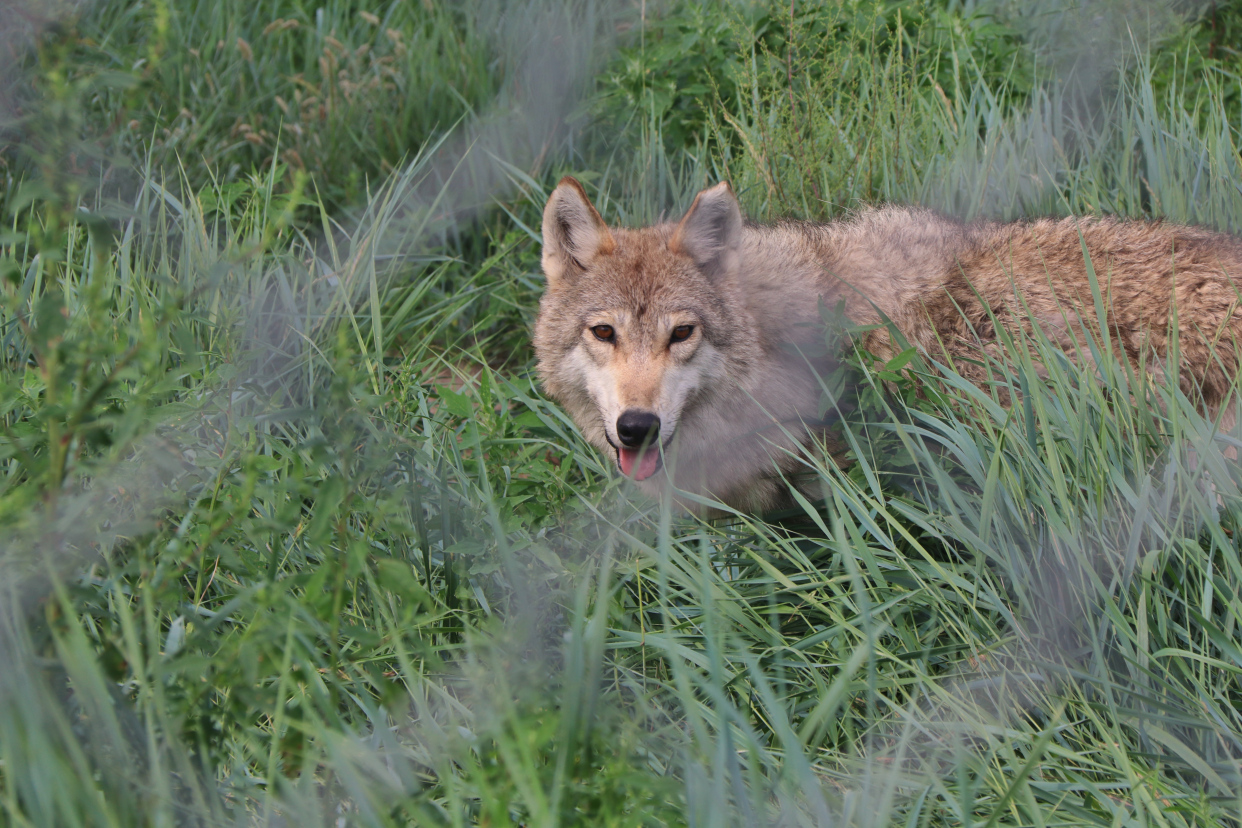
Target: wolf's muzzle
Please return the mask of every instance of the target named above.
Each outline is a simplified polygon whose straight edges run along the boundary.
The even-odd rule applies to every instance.
[[[617,448],[618,460],[622,473],[637,480],[643,480],[655,474],[660,466],[660,449],[659,442],[660,418],[653,413],[630,409],[624,412],[619,416],[615,426],[620,444]]]

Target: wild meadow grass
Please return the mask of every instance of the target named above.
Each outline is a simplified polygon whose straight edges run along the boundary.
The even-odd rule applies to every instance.
[[[910,353],[884,366],[859,356],[825,382],[825,406],[840,406],[854,464],[809,463],[823,496],[784,513],[703,520],[637,497],[537,387],[528,337],[540,291],[538,229],[543,200],[562,172],[579,174],[609,222],[642,223],[683,210],[700,186],[728,176],[753,216],[829,217],[866,200],[916,201],[969,217],[1108,212],[1240,228],[1238,77],[1210,53],[1237,48],[1235,12],[1178,25],[1163,42],[1109,41],[1112,61],[1090,90],[1069,83],[1025,18],[1003,5],[857,3],[839,4],[463,5],[99,4],[29,43],[12,96],[23,109],[4,126],[0,314],[0,810],[9,825],[1226,825],[1242,817],[1242,658],[1237,435],[1220,432],[1166,376],[1124,368],[1104,340],[1066,357],[1041,338],[1004,344],[994,357],[995,384],[980,389]],[[535,105],[514,90],[529,57],[556,52],[529,21],[576,21],[583,51],[617,49],[571,105]],[[555,108],[557,128],[532,127]],[[506,122],[522,141],[495,138]]]

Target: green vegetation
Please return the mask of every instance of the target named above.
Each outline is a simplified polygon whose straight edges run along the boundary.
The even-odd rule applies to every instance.
[[[828,217],[865,200],[923,201],[965,216],[1111,211],[1242,229],[1242,82],[1234,72],[1242,14],[1227,6],[1195,19],[1156,18],[1161,40],[1096,38],[1093,75],[1058,53],[1086,25],[1072,8],[861,0],[835,4],[692,1],[610,7],[566,1],[299,5],[293,0],[180,4],[102,2],[20,44],[0,111],[0,538],[0,812],[6,825],[50,825],[1221,825],[1242,821],[1242,558],[1238,549],[1239,469],[1221,453],[1238,439],[1217,432],[1170,383],[1145,384],[1095,343],[1099,377],[1054,354],[1048,342],[1012,343],[998,357],[998,387],[982,390],[910,361],[921,386],[860,356],[825,386],[857,402],[844,425],[858,460],[848,470],[817,466],[825,501],[781,514],[703,522],[635,498],[534,382],[528,333],[541,290],[537,229],[544,196],[565,171],[581,176],[610,222],[642,222],[685,207],[699,186],[727,175],[754,216]],[[553,64],[574,96],[540,98],[524,59],[573,53],[557,24],[569,15],[588,61]]]

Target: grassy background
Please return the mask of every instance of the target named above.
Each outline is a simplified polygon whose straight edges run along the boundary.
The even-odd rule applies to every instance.
[[[529,332],[540,289],[537,228],[544,195],[565,171],[580,176],[609,221],[640,223],[684,208],[700,186],[727,176],[753,216],[830,217],[868,200],[921,201],[967,217],[1110,211],[1241,229],[1239,13],[1228,6],[1187,16],[1163,6],[1110,0],[1102,6],[928,2],[594,4],[585,2],[130,4],[105,1],[12,40],[0,130],[0,346],[0,808],[11,825],[265,824],[784,825],[1223,825],[1241,818],[1239,471],[1221,452],[1233,444],[1169,384],[1147,385],[1094,342],[1102,374],[1084,373],[1041,341],[1010,343],[997,354],[998,385],[982,390],[913,362],[931,394],[862,359],[825,383],[828,404],[851,398],[845,429],[858,461],[847,471],[817,464],[824,500],[783,514],[700,522],[632,495],[533,382]]]

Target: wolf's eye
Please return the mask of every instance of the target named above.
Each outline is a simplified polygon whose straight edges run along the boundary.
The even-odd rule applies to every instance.
[[[590,329],[596,338],[605,342],[613,342],[615,339],[615,332],[613,327],[609,325],[596,325]]]
[[[677,343],[687,340],[692,334],[694,330],[694,326],[690,325],[679,325],[673,329],[670,341],[672,343]]]

